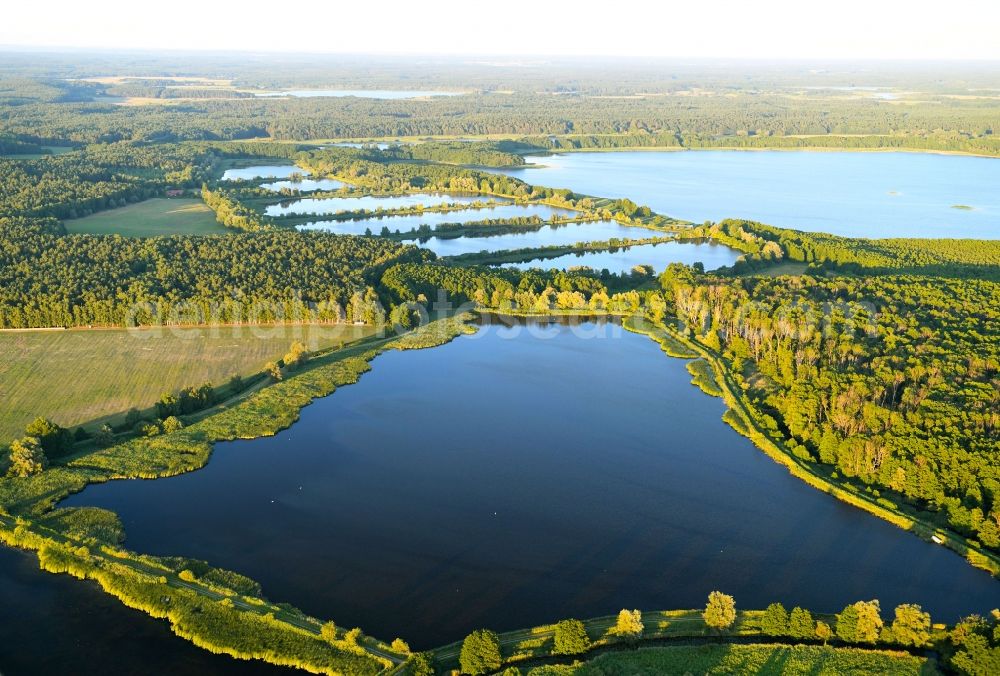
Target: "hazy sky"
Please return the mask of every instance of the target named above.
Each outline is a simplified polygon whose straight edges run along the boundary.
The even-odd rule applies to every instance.
[[[820,3],[807,0],[683,0],[679,2],[560,0],[489,2],[482,0],[380,0],[340,2],[336,0],[262,1],[173,0],[152,3],[141,0],[15,0],[5,4],[0,17],[0,45],[309,52],[718,57],[781,58],[1000,59],[1000,0],[953,0],[931,3],[926,0],[840,0]]]

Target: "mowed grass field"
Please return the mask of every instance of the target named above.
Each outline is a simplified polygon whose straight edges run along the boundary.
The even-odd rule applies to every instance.
[[[67,232],[71,234],[117,234],[130,237],[146,237],[176,234],[224,234],[228,230],[216,220],[214,212],[198,198],[153,198],[115,209],[100,212],[81,218],[64,221]]]
[[[95,428],[104,421],[118,422],[129,408],[148,409],[164,393],[208,382],[224,385],[235,373],[245,377],[259,372],[267,361],[280,359],[296,339],[315,351],[372,335],[372,327],[340,325],[288,326],[121,330],[88,330],[0,332],[0,442],[1,446],[22,435],[26,424],[41,414],[66,427],[82,424]]]

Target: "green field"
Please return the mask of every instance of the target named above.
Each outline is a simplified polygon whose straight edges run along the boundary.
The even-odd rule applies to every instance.
[[[216,234],[228,232],[226,228],[216,221],[215,214],[200,199],[188,198],[154,198],[115,209],[99,212],[82,218],[65,221],[66,231],[71,234],[116,234],[132,237],[145,237],[176,234]]]
[[[562,666],[539,667],[526,672],[530,676],[652,676],[656,674],[720,674],[795,675],[872,674],[917,675],[939,673],[932,661],[903,652],[810,646],[764,645],[703,645],[651,648],[603,655],[585,663]]]
[[[117,420],[130,407],[144,408],[152,405],[163,393],[209,381],[222,385],[235,373],[245,376],[259,371],[267,361],[281,358],[295,339],[303,341],[311,351],[371,335],[372,327],[338,325],[316,326],[229,327],[173,329],[0,332],[0,392],[0,445],[20,436],[25,425],[40,414],[64,426]]]

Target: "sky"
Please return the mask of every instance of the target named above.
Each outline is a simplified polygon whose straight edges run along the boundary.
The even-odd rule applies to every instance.
[[[150,3],[139,0],[16,0],[5,4],[0,17],[0,46],[36,47],[411,54],[667,57],[901,59],[1000,59],[1000,0],[953,0],[931,3],[927,0],[840,0],[831,3],[802,0],[721,0],[645,1],[541,0],[534,2],[467,0],[371,0],[367,1],[305,0],[290,3],[256,0],[178,0]]]

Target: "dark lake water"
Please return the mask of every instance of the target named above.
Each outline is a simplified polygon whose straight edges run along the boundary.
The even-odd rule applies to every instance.
[[[260,662],[241,661],[207,652],[172,634],[166,622],[125,607],[116,599],[106,594],[94,583],[40,571],[34,555],[0,546],[0,672],[6,676],[36,676],[40,674],[73,674],[77,676],[147,676],[151,674],[180,674],[196,676],[234,675],[247,676],[290,676],[301,672],[270,666]]]
[[[313,614],[387,638],[402,636],[420,649],[446,643],[482,626],[503,630],[557,620],[613,613],[622,608],[699,608],[713,588],[733,594],[741,608],[761,608],[774,600],[832,612],[855,600],[877,598],[889,609],[902,602],[919,602],[941,622],[1000,606],[1000,584],[953,554],[806,486],[719,420],[725,406],[692,387],[684,361],[665,357],[654,342],[611,325],[490,328],[436,349],[383,354],[360,382],[304,408],[300,422],[273,437],[219,444],[208,467],[188,475],[154,481],[117,481],[90,487],[65,504],[106,506],[122,515],[131,548],[145,552],[194,556],[254,577],[272,599],[290,602]]]
[[[606,197],[627,197],[658,212],[697,223],[731,217],[756,220],[783,227],[861,237],[1000,238],[1000,159],[915,153],[759,151],[712,151],[678,152],[588,152],[529,158],[538,168],[501,170],[535,184],[572,189],[577,192]],[[968,206],[969,210],[953,208],[960,205]]]

